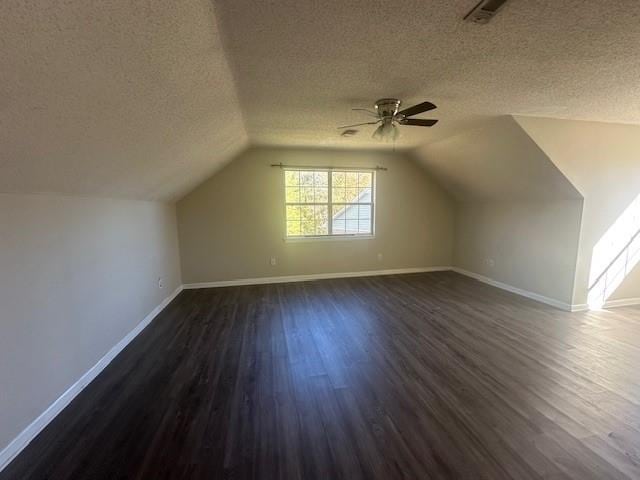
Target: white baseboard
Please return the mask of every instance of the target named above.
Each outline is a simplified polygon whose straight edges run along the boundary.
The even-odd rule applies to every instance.
[[[640,305],[640,298],[636,297],[637,298],[628,298],[613,300],[609,300],[604,303],[603,308],[609,308],[627,306]]]
[[[298,282],[325,279],[360,277],[414,273],[420,273],[442,271],[448,271],[453,268],[449,266],[437,266],[435,267],[409,268],[367,271],[349,272],[325,273],[318,274],[266,277],[239,279],[223,281],[205,282],[187,284],[183,285],[184,289],[213,288],[219,287],[249,285],[281,283]]]
[[[637,298],[628,298],[612,300],[606,301],[601,307],[595,308],[599,310],[620,307],[629,306],[640,305],[640,298],[636,297]],[[574,304],[570,307],[572,312],[578,312],[587,311],[593,309],[587,304]]]
[[[452,270],[463,275],[473,278],[482,282],[496,287],[546,304],[566,311],[572,311],[572,305],[564,302],[529,291],[500,282],[479,274],[456,267],[453,267]]]
[[[70,387],[0,452],[0,472],[59,414],[125,347],[126,347],[184,288],[180,286],[148,314],[141,322],[110,350],[74,384]]]
[[[570,311],[573,312],[579,312],[586,311],[590,310],[590,306],[589,308],[588,304],[572,304],[571,307]]]

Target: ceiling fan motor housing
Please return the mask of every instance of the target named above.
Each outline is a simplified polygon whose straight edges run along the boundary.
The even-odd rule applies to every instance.
[[[379,100],[375,102],[375,108],[380,118],[384,119],[387,118],[393,118],[398,112],[401,102],[400,100],[392,98],[385,98]]]

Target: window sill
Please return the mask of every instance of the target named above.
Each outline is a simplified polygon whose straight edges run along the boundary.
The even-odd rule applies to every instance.
[[[317,236],[295,237],[286,237],[283,239],[285,243],[298,243],[336,241],[343,241],[366,240],[370,240],[375,239],[375,235],[328,235],[326,236]]]

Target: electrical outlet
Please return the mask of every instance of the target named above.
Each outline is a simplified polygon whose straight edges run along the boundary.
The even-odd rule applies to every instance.
[[[377,259],[380,263],[383,259],[383,255],[382,253],[378,253],[377,255]]]
[[[158,277],[157,284],[158,282],[158,287],[159,289],[163,289],[164,287],[164,282],[162,277]]]
[[[270,260],[270,265],[272,266],[276,266],[277,264],[277,262],[276,257],[271,257]]]
[[[486,261],[486,263],[489,268],[493,268],[495,265],[495,260],[492,258],[487,258]]]

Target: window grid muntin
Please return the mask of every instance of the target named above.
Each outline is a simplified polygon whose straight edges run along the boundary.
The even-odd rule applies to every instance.
[[[325,169],[316,169],[312,168],[306,169],[284,169],[285,185],[285,236],[289,238],[336,237],[360,237],[372,236],[374,232],[375,208],[375,171],[366,169],[347,169],[343,170]],[[345,175],[345,185],[336,189],[344,188],[346,194],[346,189],[351,188],[359,192],[361,177],[366,176],[370,179],[363,188],[370,189],[371,202],[333,202],[333,194],[334,190],[333,181],[334,173]],[[327,177],[327,186],[322,181],[317,187],[327,190],[327,202],[287,202],[287,188],[315,188],[318,172]],[[289,234],[289,223],[295,223],[297,219],[289,220],[287,213],[287,207],[306,207],[314,206],[314,234],[302,234],[302,213],[298,219],[300,235]],[[342,233],[335,233],[333,225],[333,206],[357,206],[358,218],[350,220],[358,222],[354,233],[347,233],[347,219],[346,214],[343,220],[344,228]],[[318,234],[318,228],[316,210],[316,206],[327,206],[327,234]],[[347,186],[346,178],[349,173],[357,175],[356,187]],[[309,172],[313,178],[312,185],[302,185],[302,177],[303,173]],[[288,184],[288,173],[297,173],[298,183],[294,185]],[[369,218],[361,217],[361,206],[368,207],[368,214]],[[361,230],[361,223],[368,220],[366,230]],[[363,193],[356,193],[355,199]],[[303,199],[299,195],[298,200]],[[314,200],[316,199],[314,190]]]

